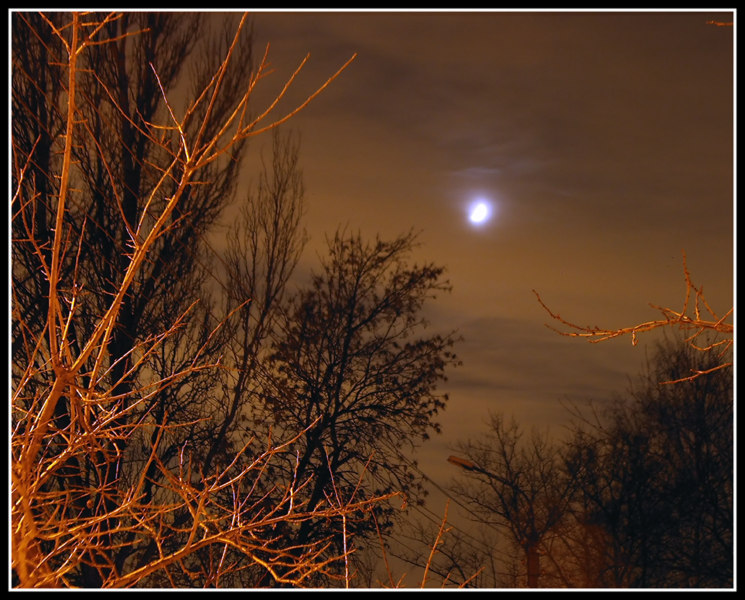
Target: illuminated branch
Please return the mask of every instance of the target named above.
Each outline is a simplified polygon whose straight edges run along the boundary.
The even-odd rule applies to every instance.
[[[156,333],[131,331],[131,346],[112,356],[112,341],[122,327],[123,306],[138,292],[137,279],[151,259],[157,240],[167,233],[204,166],[247,137],[272,128],[293,115],[329,84],[328,80],[293,112],[260,129],[251,121],[220,146],[220,138],[243,114],[256,78],[231,111],[215,110],[219,96],[228,92],[224,77],[244,21],[217,72],[181,122],[177,121],[156,70],[152,67],[171,123],[159,126],[132,118],[124,105],[128,89],[111,90],[97,73],[89,74],[125,126],[148,140],[165,157],[154,178],[141,180],[150,187],[127,191],[139,195],[135,219],[128,220],[117,190],[123,188],[108,157],[122,149],[105,145],[122,141],[118,135],[96,137],[96,118],[112,127],[111,118],[94,105],[93,117],[83,111],[82,100],[88,92],[77,80],[91,63],[105,69],[107,64],[84,61],[91,48],[123,41],[135,33],[115,34],[111,25],[124,15],[115,12],[90,22],[75,12],[65,24],[66,15],[39,15],[36,28],[26,16],[19,16],[45,50],[40,69],[58,70],[56,105],[47,108],[61,122],[63,130],[27,145],[13,138],[13,244],[24,244],[27,272],[43,274],[44,291],[33,297],[22,279],[13,278],[13,324],[23,342],[16,350],[13,367],[11,455],[11,563],[14,587],[70,587],[81,581],[95,581],[102,587],[130,587],[185,577],[216,585],[229,574],[251,567],[286,585],[305,586],[312,575],[327,572],[348,555],[331,552],[328,539],[292,545],[277,532],[314,519],[346,520],[349,515],[366,511],[389,496],[333,502],[309,508],[297,498],[309,479],[296,478],[267,492],[274,482],[258,483],[268,473],[269,463],[306,432],[302,430],[284,444],[252,452],[252,441],[207,474],[199,471],[185,445],[177,456],[160,452],[176,431],[202,421],[200,416],[168,423],[168,411],[156,418],[156,396],[199,371],[216,367],[218,359],[205,358],[204,348],[222,323],[191,351],[185,366],[138,381],[133,374],[148,370],[148,361],[184,328],[191,306],[167,317],[176,321]],[[102,186],[113,189],[111,218],[124,234],[120,275],[107,290],[84,290],[95,278],[80,272],[81,254],[95,252],[86,233],[87,213],[77,229],[72,218],[81,166],[75,152],[89,152],[102,168]],[[46,102],[46,91],[23,71],[14,82],[14,97],[32,121],[40,117],[20,99],[24,84]],[[132,458],[125,450],[134,439],[142,469],[121,473],[119,468]],[[202,99],[210,98],[202,121],[188,130],[185,124]],[[151,135],[149,128],[179,134],[176,150]],[[91,315],[81,299],[95,291],[107,302]],[[198,558],[203,551],[221,557],[217,563],[202,564]],[[27,316],[35,304],[41,306],[39,321],[32,324]],[[61,156],[40,164],[36,157],[43,152]],[[293,79],[261,116],[268,117]],[[38,190],[41,178],[54,184],[44,195]],[[47,221],[36,219],[43,210],[51,215]],[[60,48],[67,58],[55,56],[53,45]],[[124,145],[122,154],[132,153],[131,147]]]
[[[608,329],[595,326],[582,326],[567,320],[547,306],[536,290],[532,290],[541,305],[551,317],[569,329],[569,331],[558,329],[547,324],[546,326],[563,336],[584,338],[593,344],[626,335],[631,335],[632,345],[637,345],[639,334],[665,327],[676,327],[686,333],[686,341],[698,350],[706,352],[721,346],[722,357],[733,345],[734,325],[726,320],[733,316],[733,308],[721,316],[717,315],[706,301],[702,287],[697,287],[692,281],[686,263],[686,256],[683,252],[683,266],[686,290],[682,308],[678,311],[653,304],[649,305],[661,312],[663,318],[644,322],[633,326],[614,329]],[[697,338],[706,333],[722,334],[726,338],[703,345],[697,344]],[[677,381],[687,380],[730,366],[731,361],[705,371],[698,371],[689,377]]]

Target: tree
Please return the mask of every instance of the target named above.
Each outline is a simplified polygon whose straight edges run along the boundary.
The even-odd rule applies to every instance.
[[[448,460],[468,473],[468,480],[455,482],[451,487],[452,492],[470,506],[481,522],[503,528],[509,532],[511,541],[524,552],[526,585],[532,589],[541,585],[541,554],[548,554],[548,543],[550,536],[567,514],[574,483],[561,467],[560,446],[549,444],[547,437],[534,432],[527,443],[521,442],[522,434],[516,421],[506,424],[503,415],[492,414],[489,433],[481,439],[458,444],[459,453],[466,457],[451,456]]]
[[[228,440],[219,464],[205,462],[201,447],[224,423],[210,423],[212,380],[202,375],[216,367],[222,332],[208,305],[199,313],[193,308],[203,276],[198,243],[230,196],[244,140],[284,123],[327,85],[290,113],[273,118],[274,102],[252,119],[248,101],[267,68],[266,54],[256,70],[246,60],[245,15],[222,47],[224,54],[206,53],[196,72],[197,99],[181,108],[170,100],[178,75],[199,30],[199,16],[170,13],[50,14],[13,13],[13,171],[13,266],[11,490],[13,584],[24,587],[53,586],[215,585],[252,567],[297,586],[344,555],[329,556],[323,539],[290,550],[271,532],[280,523],[341,517],[369,507],[369,499],[310,510],[295,501],[297,482],[280,483],[272,504],[254,494],[268,464],[286,448],[245,439],[234,453]],[[225,559],[235,551],[243,561]]]
[[[147,227],[162,211],[175,185],[163,181],[164,194],[148,196],[146,190],[156,188],[164,172],[179,176],[180,164],[168,169],[177,142],[154,124],[170,110],[164,91],[175,88],[189,65],[193,67],[192,86],[206,86],[232,42],[235,57],[223,80],[221,98],[239,100],[238,87],[249,80],[251,72],[251,38],[244,33],[209,45],[201,15],[165,13],[123,13],[119,15],[90,15],[80,22],[82,32],[100,23],[98,36],[109,35],[110,43],[91,43],[78,57],[74,111],[79,124],[71,130],[71,200],[60,214],[72,235],[78,238],[78,253],[65,252],[60,261],[60,281],[75,281],[85,292],[75,296],[78,309],[69,329],[70,344],[78,350],[123,283],[129,264],[133,234],[138,222]],[[200,168],[197,177],[212,184],[187,186],[163,226],[164,234],[153,237],[145,259],[134,272],[130,288],[123,296],[105,350],[111,394],[127,403],[137,387],[147,386],[154,372],[162,377],[183,371],[186,375],[131,409],[120,425],[149,417],[162,424],[167,413],[172,420],[200,423],[164,433],[160,441],[160,460],[169,461],[187,439],[210,438],[201,419],[207,407],[197,401],[211,380],[206,369],[186,372],[195,354],[183,351],[187,342],[200,348],[204,361],[215,362],[221,344],[207,303],[200,302],[206,276],[202,239],[231,198],[242,155],[243,139],[231,151]],[[64,80],[54,75],[66,52],[62,37],[48,34],[52,29],[63,31],[67,15],[14,14],[13,134],[15,150],[32,158],[25,172],[26,181],[45,182],[31,201],[22,206],[14,221],[15,239],[14,248],[15,342],[22,336],[38,336],[46,323],[46,273],[37,267],[36,247],[49,252],[48,234],[54,230],[55,172],[61,167],[52,150],[60,142],[64,115],[58,106],[66,100]],[[117,442],[116,460],[105,473],[109,485],[122,470],[133,471],[146,463],[151,441],[134,432],[130,438]],[[201,103],[190,120],[184,119],[185,135],[196,135],[203,123],[205,135],[213,135],[231,107],[220,99],[208,120]],[[171,333],[146,360],[135,360],[140,343],[171,329]],[[82,580],[91,585],[99,584],[99,573],[83,568]],[[57,404],[57,419],[66,420],[66,398]],[[199,54],[196,62],[190,60],[193,50],[207,47],[213,51]],[[12,344],[22,360],[27,350],[20,342]],[[150,478],[142,486],[147,498],[154,492]],[[88,476],[85,465],[76,465],[83,479]],[[24,235],[31,219],[34,227],[30,236]],[[122,562],[128,553],[124,550],[117,555]],[[191,319],[179,319],[188,310]],[[33,55],[37,60],[19,60]]]
[[[329,253],[308,286],[292,297],[285,309],[267,366],[268,377],[264,393],[265,405],[259,415],[281,440],[295,431],[307,431],[288,454],[281,479],[312,480],[302,495],[311,510],[339,497],[348,499],[389,494],[399,490],[417,502],[423,487],[402,454],[406,445],[413,449],[439,429],[435,419],[448,397],[437,393],[437,384],[445,379],[445,369],[458,363],[451,349],[455,341],[454,333],[425,335],[427,323],[422,314],[425,301],[448,289],[442,280],[443,268],[428,264],[419,266],[408,263],[417,239],[411,232],[389,241],[364,242],[360,236],[337,232],[329,242]],[[344,541],[339,524],[303,523],[294,535],[301,545],[335,531],[338,545]],[[361,540],[377,531],[371,518],[346,521],[349,533]],[[391,525],[392,508],[377,506],[375,516],[383,531]]]
[[[298,167],[299,141],[296,136],[281,134],[278,128],[272,131],[271,162],[262,164],[257,185],[249,190],[239,209],[239,216],[228,231],[223,288],[225,292],[223,313],[233,315],[224,328],[230,332],[224,337],[222,394],[223,406],[215,409],[225,413],[217,433],[207,445],[204,461],[204,470],[209,471],[219,451],[227,438],[240,439],[252,433],[244,426],[251,412],[251,403],[258,403],[267,338],[275,333],[279,310],[285,298],[287,284],[296,266],[307,239],[301,224],[304,208],[304,192],[301,172]]]
[[[448,460],[467,472],[469,478],[452,485],[453,499],[466,501],[478,523],[507,529],[517,550],[522,548],[529,586],[636,588],[641,587],[730,587],[733,579],[733,408],[731,367],[716,368],[731,359],[698,351],[685,339],[659,342],[646,370],[628,392],[600,410],[574,407],[573,433],[567,440],[550,444],[538,435],[524,444],[517,424],[506,425],[500,415],[493,418],[490,434],[479,441],[459,445],[459,455]],[[465,558],[452,553],[437,565],[441,572],[454,572],[464,567]],[[481,551],[481,564],[488,567],[497,557],[495,549]],[[682,377],[697,371],[709,373],[706,377]]]
[[[666,342],[658,345],[648,370],[630,390],[629,397],[614,404],[609,411],[593,420],[586,417],[578,423],[568,454],[568,465],[578,479],[577,520],[600,530],[602,543],[594,552],[604,558],[594,576],[596,586],[627,587],[730,587],[733,580],[733,411],[731,367],[716,368],[719,363],[714,355],[699,353],[684,341]],[[660,381],[676,379],[692,371],[710,371],[707,377],[688,379],[673,386],[660,385]]]

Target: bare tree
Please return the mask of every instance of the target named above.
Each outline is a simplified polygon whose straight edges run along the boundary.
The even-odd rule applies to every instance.
[[[286,460],[284,477],[313,478],[303,495],[312,509],[338,493],[347,498],[383,495],[399,490],[417,502],[422,484],[403,456],[406,445],[413,449],[439,427],[434,419],[448,398],[437,393],[436,385],[445,378],[445,369],[457,363],[451,348],[455,340],[452,333],[426,335],[422,309],[427,299],[448,288],[441,278],[444,269],[430,264],[419,266],[408,263],[417,237],[412,232],[389,241],[364,242],[360,236],[337,233],[329,242],[329,254],[309,285],[291,298],[282,319],[267,367],[270,375],[264,393],[264,420],[282,440],[294,430],[307,430]],[[307,543],[335,530],[341,544],[337,525],[305,522],[295,534],[299,543]],[[358,545],[367,537],[374,536],[377,529],[371,518],[350,520],[347,527],[356,534]],[[376,507],[376,518],[383,532],[389,527],[394,508]]]
[[[599,560],[592,575],[596,587],[729,587],[733,580],[733,417],[732,378],[728,368],[714,369],[718,363],[714,355],[700,353],[681,340],[659,344],[647,370],[630,390],[627,397],[621,398],[608,410],[594,417],[580,412],[575,435],[567,452],[567,463],[578,481],[575,505],[577,521],[594,531],[597,544],[592,551]],[[659,381],[676,379],[692,370],[710,371],[710,376],[685,380],[674,386],[659,385]]]
[[[561,467],[561,459],[558,446],[550,444],[545,436],[534,433],[526,443],[521,440],[522,435],[516,422],[506,423],[502,415],[494,414],[491,418],[489,433],[480,440],[458,444],[459,456],[451,456],[448,460],[468,473],[468,479],[454,482],[451,488],[456,497],[463,499],[473,510],[480,522],[506,529],[515,545],[523,550],[526,568],[526,586],[533,588],[541,585],[541,555],[547,554],[550,536],[567,514],[574,484]]]
[[[222,407],[215,409],[224,413],[218,432],[208,444],[204,462],[205,471],[209,471],[226,438],[250,436],[252,430],[247,425],[258,401],[264,366],[266,340],[275,330],[280,307],[286,295],[286,287],[298,261],[307,239],[300,222],[304,213],[304,194],[302,176],[298,166],[299,142],[297,136],[283,135],[276,128],[272,133],[271,162],[263,163],[257,185],[251,188],[239,209],[239,216],[228,231],[223,288],[225,292],[225,313],[233,315],[224,329],[229,330],[223,349]]]
[[[244,140],[281,124],[309,101],[280,118],[272,117],[276,101],[255,117],[249,116],[249,99],[266,70],[266,56],[246,80],[232,69],[240,51],[245,15],[213,74],[182,112],[169,101],[169,77],[177,71],[196,26],[192,20],[172,20],[158,14],[14,14],[13,143],[13,326],[11,471],[12,565],[15,586],[30,587],[85,585],[126,587],[151,583],[214,585],[249,567],[259,569],[288,584],[301,585],[345,554],[329,555],[325,539],[289,548],[271,532],[280,524],[339,518],[369,507],[371,500],[343,500],[312,508],[297,498],[306,483],[292,479],[267,501],[255,493],[270,461],[285,453],[285,446],[248,439],[220,468],[205,473],[194,461],[199,438],[193,436],[174,453],[173,440],[207,418],[180,394],[166,396],[182,384],[184,393],[202,393],[199,374],[215,366],[212,348],[219,333],[207,310],[194,326],[190,321],[190,305],[148,303],[148,299],[179,290],[168,288],[170,267],[199,259],[186,241],[210,225],[193,217],[200,211],[219,210],[221,199],[201,194],[207,183],[226,193],[231,189],[229,171]],[[196,327],[189,349],[177,337],[190,326]],[[38,52],[38,61],[26,60],[25,48]],[[229,552],[237,552],[243,560],[231,560]]]
[[[514,549],[522,550],[527,586],[618,588],[653,587],[731,587],[733,568],[733,431],[732,379],[729,367],[715,368],[729,359],[696,350],[685,338],[659,343],[646,371],[625,395],[599,411],[589,407],[574,407],[574,433],[568,440],[550,445],[540,436],[524,441],[516,423],[507,426],[501,416],[493,417],[490,434],[478,441],[459,445],[459,455],[448,460],[465,471],[469,478],[452,485],[453,499],[467,501],[476,522],[508,530]],[[469,557],[453,554],[438,564],[440,569],[455,571],[469,563]],[[483,550],[476,558],[485,568],[496,557],[496,550]],[[510,571],[509,559],[499,557],[499,572]],[[681,377],[698,371],[710,373],[707,377]],[[678,381],[673,387],[659,382]]]

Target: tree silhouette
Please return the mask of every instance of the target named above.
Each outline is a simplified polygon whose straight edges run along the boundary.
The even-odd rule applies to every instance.
[[[733,579],[733,416],[731,368],[714,369],[720,363],[714,355],[699,353],[685,342],[668,342],[658,345],[648,371],[631,390],[628,398],[615,404],[608,413],[579,422],[568,456],[568,465],[578,479],[577,513],[579,521],[601,531],[601,546],[594,550],[603,560],[594,576],[596,586],[627,587],[730,587]],[[712,370],[709,375],[686,380],[671,386],[660,383],[680,377],[692,370]]]
[[[346,498],[402,492],[415,501],[420,499],[421,483],[402,455],[404,447],[414,448],[440,428],[434,419],[448,399],[437,393],[437,384],[445,379],[445,370],[458,362],[451,349],[455,341],[453,333],[425,335],[426,322],[422,314],[425,300],[449,288],[442,280],[443,269],[430,264],[412,266],[408,260],[417,240],[412,232],[387,241],[364,242],[360,236],[337,232],[329,242],[329,253],[309,285],[291,298],[283,316],[267,369],[272,374],[266,389],[263,417],[280,439],[295,430],[307,431],[294,447],[296,455],[288,455],[285,476],[301,481],[312,478],[303,495],[311,509],[323,505],[338,494]],[[304,523],[296,533],[296,539],[303,544],[338,529],[338,524]],[[374,523],[369,519],[350,521],[347,527],[359,538],[376,532]],[[390,526],[392,509],[376,508],[377,520],[383,530]]]
[[[727,588],[733,583],[733,383],[731,370],[730,357],[699,351],[684,338],[659,342],[646,370],[626,394],[600,409],[573,406],[574,421],[569,439],[552,443],[536,434],[526,441],[516,423],[506,424],[500,414],[493,416],[488,436],[458,445],[458,454],[447,459],[468,474],[451,486],[454,499],[466,502],[477,523],[505,529],[514,548],[523,554],[523,572],[528,586],[612,588]],[[442,573],[459,573],[478,564],[495,574],[511,567],[499,549],[471,544],[473,554],[442,553],[436,567]],[[472,538],[455,531],[448,549]],[[692,372],[708,372],[705,377],[686,377]]]
[[[547,436],[535,433],[526,441],[515,420],[507,424],[501,414],[492,414],[489,432],[480,439],[458,444],[459,456],[451,456],[448,460],[468,473],[468,478],[454,483],[451,487],[456,497],[464,499],[482,522],[506,529],[513,544],[524,552],[525,572],[525,584],[532,589],[541,585],[541,554],[546,554],[547,540],[567,514],[574,484],[574,480],[561,468],[561,458],[558,445],[549,443]]]

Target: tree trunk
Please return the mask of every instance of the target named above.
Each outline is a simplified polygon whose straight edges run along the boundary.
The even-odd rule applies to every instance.
[[[537,545],[529,543],[526,547],[527,567],[527,586],[530,588],[538,588],[538,581],[540,574],[540,560]]]

